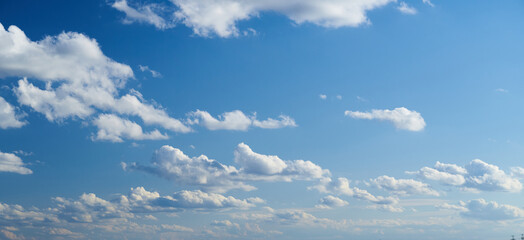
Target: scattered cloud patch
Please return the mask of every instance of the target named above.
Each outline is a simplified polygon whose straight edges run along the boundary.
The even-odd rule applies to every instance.
[[[30,174],[34,173],[30,169],[26,168],[21,158],[11,153],[6,153],[0,152],[0,172],[9,172],[21,174],[26,175],[26,174]]]
[[[327,95],[323,94],[320,94],[319,97],[320,99],[325,100],[327,99]]]
[[[22,116],[21,116],[15,112],[15,108],[10,104],[6,102],[4,98],[0,97],[0,128],[2,129],[15,128],[19,128],[23,126],[28,123],[26,121],[22,120]]]
[[[284,115],[280,115],[278,119],[269,118],[261,121],[256,119],[256,114],[249,116],[238,110],[223,113],[217,118],[214,117],[206,111],[197,110],[188,114],[189,116],[188,122],[192,125],[200,125],[210,130],[230,130],[247,131],[251,127],[256,127],[266,129],[274,129],[288,127],[296,127],[297,125],[291,117]]]
[[[371,179],[370,182],[373,185],[379,188],[387,191],[396,195],[406,196],[407,195],[422,195],[439,196],[440,194],[436,191],[430,188],[429,185],[413,179],[397,179],[385,175],[374,179]]]
[[[406,2],[401,1],[398,7],[397,8],[400,12],[404,14],[413,15],[417,13],[417,10],[413,7],[409,6]]]
[[[524,217],[524,210],[518,207],[510,205],[500,204],[494,201],[488,202],[483,199],[476,199],[460,204],[467,210],[461,212],[461,215],[465,217],[483,220],[487,220],[498,221],[507,220],[520,219]]]
[[[167,20],[160,15],[167,10],[160,5],[152,3],[148,4],[141,5],[135,8],[129,6],[126,0],[119,0],[114,2],[111,6],[116,9],[126,14],[126,18],[122,21],[126,24],[137,22],[146,24],[150,24],[154,26],[158,29],[166,29],[174,27],[176,25],[171,21]]]
[[[425,128],[426,124],[420,113],[413,111],[407,109],[407,108],[402,107],[391,110],[378,110],[374,109],[370,112],[349,111],[345,111],[345,115],[357,119],[378,120],[385,121],[389,121],[393,123],[396,128],[404,130],[413,131],[421,131]]]
[[[93,119],[93,124],[99,129],[97,133],[93,138],[95,140],[102,140],[114,142],[123,142],[122,138],[136,140],[159,140],[168,139],[167,135],[161,133],[156,129],[151,132],[144,133],[141,126],[136,123],[126,119],[123,119],[113,114],[100,114],[94,121]]]
[[[510,92],[506,89],[500,88],[495,89],[496,92],[502,93],[506,93]]]
[[[149,68],[150,67],[146,66],[139,65],[139,69],[143,72],[147,72],[151,73],[152,77],[157,78],[163,77],[161,76],[163,75],[158,72]]]
[[[329,195],[329,196],[324,197],[319,200],[319,204],[314,206],[317,208],[328,209],[336,207],[340,207],[347,206],[349,203],[346,201],[334,196]]]

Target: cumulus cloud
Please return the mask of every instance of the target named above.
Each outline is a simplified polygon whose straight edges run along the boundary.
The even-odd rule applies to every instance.
[[[139,6],[136,8],[129,6],[126,0],[120,0],[114,2],[111,6],[119,11],[124,12],[126,16],[123,22],[129,24],[135,22],[150,24],[154,26],[159,29],[165,29],[169,28],[174,27],[174,23],[168,20],[161,16],[165,9],[161,6],[157,4],[146,4]]]
[[[136,21],[151,24],[160,29],[171,27],[176,23],[181,23],[193,30],[194,34],[206,37],[214,36],[225,37],[239,36],[241,32],[237,27],[237,23],[257,17],[266,12],[275,12],[285,16],[297,24],[309,23],[329,28],[350,27],[356,27],[371,23],[367,17],[367,12],[387,5],[395,0],[353,0],[349,1],[337,0],[320,1],[316,0],[261,1],[253,0],[217,0],[212,2],[201,0],[170,0],[174,5],[172,12],[174,19],[170,20],[159,16],[161,12],[156,4],[144,5],[134,8],[130,7],[124,0],[114,2],[113,7],[126,14],[126,19],[130,22]]]
[[[524,178],[524,168],[520,167],[512,167],[511,169],[511,173],[512,175],[520,178]]]
[[[219,192],[224,192],[233,189],[252,190],[256,188],[244,182],[251,181],[281,181],[304,180],[311,180],[323,178],[330,175],[328,170],[323,169],[319,166],[309,161],[299,160],[282,160],[278,156],[266,155],[253,152],[249,146],[241,142],[234,151],[235,161],[239,166],[238,167],[226,165],[211,159],[204,155],[196,157],[190,157],[186,155],[179,149],[165,145],[155,152],[150,165],[146,166],[136,163],[123,163],[124,170],[136,170],[143,171],[154,174],[173,181],[179,184],[197,186],[206,191]]]
[[[188,114],[191,118],[187,120],[191,124],[198,124],[210,130],[234,130],[245,131],[252,127],[257,127],[267,129],[273,129],[287,127],[295,127],[297,126],[294,120],[288,116],[280,115],[278,120],[270,118],[261,121],[256,119],[256,115],[250,116],[245,115],[242,111],[238,110],[223,113],[217,118],[214,117],[206,111],[197,110]]]
[[[115,142],[122,142],[123,138],[137,140],[145,140],[147,139],[151,140],[168,139],[168,135],[160,133],[156,128],[153,132],[144,133],[141,126],[129,120],[121,118],[113,114],[100,114],[97,118],[93,120],[93,124],[99,129],[97,135],[92,137],[96,140],[103,140]]]
[[[378,110],[374,109],[370,112],[349,111],[345,111],[345,115],[357,119],[362,119],[388,121],[392,122],[396,128],[404,130],[413,131],[421,131],[425,128],[426,124],[420,113],[413,111],[407,109],[407,108],[402,107],[391,110]]]
[[[398,197],[390,197],[376,196],[370,193],[366,190],[355,187],[350,187],[350,181],[346,178],[341,177],[336,179],[326,178],[321,179],[320,184],[308,188],[310,189],[314,189],[322,193],[350,196],[356,199],[362,200],[378,205],[384,205],[382,206],[375,206],[376,210],[377,209],[396,212],[401,211],[401,208],[395,207],[394,205],[398,204]]]
[[[505,220],[520,219],[524,217],[524,210],[518,207],[510,205],[500,204],[494,201],[488,202],[483,199],[477,199],[466,202],[468,203],[461,203],[461,206],[465,208],[465,211],[461,211],[461,215],[465,217],[478,219],[483,220],[492,220],[496,221],[501,220]]]
[[[25,125],[27,122],[23,121],[21,116],[15,112],[15,108],[10,104],[6,102],[4,98],[0,97],[0,128],[2,129],[15,128],[19,128]]]
[[[30,169],[26,168],[21,158],[11,153],[6,153],[0,152],[0,172],[11,172],[21,174],[30,174],[34,173]]]
[[[413,15],[417,13],[417,10],[414,8],[410,6],[405,2],[402,1],[397,8],[400,12],[404,14]]]
[[[319,204],[317,205],[315,205],[315,207],[320,208],[327,209],[335,207],[340,207],[347,206],[349,203],[346,201],[334,196],[329,195],[329,196],[324,197],[319,200]]]
[[[522,184],[517,177],[506,173],[497,166],[484,162],[478,159],[474,159],[463,168],[453,164],[445,164],[437,162],[434,168],[424,167],[418,171],[414,172],[406,172],[410,174],[415,174],[422,178],[437,181],[443,184],[481,191],[492,191],[519,192],[522,188]]]
[[[439,196],[440,194],[436,191],[430,188],[427,184],[411,179],[397,179],[385,175],[374,179],[370,180],[371,184],[381,189],[383,189],[396,195],[422,195]]]

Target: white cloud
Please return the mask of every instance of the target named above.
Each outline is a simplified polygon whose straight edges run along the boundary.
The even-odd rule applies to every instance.
[[[161,76],[163,75],[158,72],[149,68],[150,67],[146,66],[139,65],[139,69],[143,72],[150,72],[153,77],[158,78],[163,77]]]
[[[123,22],[127,24],[135,22],[150,24],[154,26],[159,29],[165,29],[169,28],[174,27],[174,23],[170,21],[165,19],[159,15],[162,11],[165,11],[160,5],[156,4],[147,4],[140,6],[136,8],[129,6],[126,0],[116,0],[111,6],[116,9],[120,11],[125,13],[126,17]]]
[[[399,195],[424,195],[439,196],[440,194],[436,191],[430,188],[427,184],[411,179],[397,179],[384,175],[370,180],[371,184],[394,194]]]
[[[0,97],[0,128],[2,129],[15,128],[19,128],[25,125],[27,122],[21,120],[21,116],[16,114],[15,109],[14,107],[7,102],[6,102],[4,98]]]
[[[329,175],[329,171],[322,168],[309,161],[299,160],[287,161],[281,160],[278,156],[264,155],[253,152],[248,145],[242,143],[237,146],[235,153],[235,161],[239,167],[225,165],[204,155],[197,157],[190,157],[186,155],[179,149],[166,145],[156,151],[152,159],[152,165],[148,166],[144,166],[136,163],[127,164],[123,163],[124,170],[136,170],[148,172],[173,181],[179,184],[196,186],[207,191],[220,192],[224,192],[233,189],[241,189],[247,191],[255,189],[254,187],[245,183],[247,181],[281,181],[304,180],[311,180],[323,178]]]
[[[130,22],[135,21],[152,24],[160,29],[168,28],[179,22],[193,29],[194,34],[201,36],[208,37],[216,35],[220,37],[226,37],[239,36],[241,32],[237,27],[238,23],[258,16],[266,12],[274,12],[284,15],[297,24],[311,23],[317,25],[330,28],[349,27],[355,27],[371,23],[366,15],[368,11],[385,6],[395,0],[328,0],[324,1],[312,0],[290,0],[284,1],[272,0],[268,1],[248,0],[216,0],[211,2],[203,0],[170,0],[177,7],[173,10],[174,20],[163,18],[159,15],[162,9],[158,10],[158,5],[154,4],[141,6],[137,9],[130,7],[125,1],[121,0],[114,3],[113,7],[126,13],[126,19]]]
[[[20,158],[14,154],[10,153],[6,153],[0,152],[0,172],[11,172],[21,174],[32,174],[32,172],[30,169],[26,168],[21,158]]]
[[[504,93],[508,93],[509,91],[506,89],[500,88],[495,89],[496,92]]]
[[[187,120],[191,124],[197,124],[201,125],[210,130],[235,130],[244,131],[248,130],[252,126],[261,128],[270,129],[280,128],[287,127],[295,127],[297,126],[294,120],[288,116],[282,115],[279,116],[279,120],[270,118],[261,121],[256,119],[256,115],[250,116],[245,115],[242,111],[238,110],[233,111],[224,113],[218,117],[218,119],[212,116],[206,111],[197,110],[188,114],[191,118]]]
[[[162,109],[145,102],[139,92],[132,90],[130,94],[119,97],[119,90],[124,87],[126,80],[133,77],[133,72],[129,66],[114,61],[103,54],[96,40],[90,38],[82,34],[72,32],[62,33],[56,36],[49,36],[38,42],[34,42],[27,38],[23,31],[15,26],[10,26],[7,31],[0,24],[0,77],[24,77],[14,89],[20,103],[29,106],[34,110],[43,114],[51,121],[73,118],[85,119],[100,110],[126,115],[139,116],[146,125],[158,125],[175,132],[188,132],[192,130],[180,121],[171,117]],[[45,89],[41,89],[26,79],[31,78],[45,82]]]
[[[319,200],[319,204],[317,205],[315,205],[315,207],[320,208],[328,208],[348,206],[346,205],[350,204],[346,201],[334,196],[329,195],[329,196],[324,197]]]
[[[397,8],[400,12],[404,14],[413,15],[417,13],[417,10],[414,8],[410,6],[405,2],[401,1],[398,7]]]
[[[522,184],[516,177],[507,174],[497,166],[483,162],[482,160],[474,159],[463,168],[453,164],[445,164],[437,162],[434,168],[424,167],[415,172],[406,172],[410,174],[416,174],[420,177],[425,179],[434,180],[446,185],[451,185],[468,189],[483,191],[494,191],[519,192],[522,188]]]
[[[422,0],[424,4],[426,4],[432,7],[434,7],[434,4],[429,0]]]
[[[320,99],[325,100],[327,99],[327,95],[323,94],[320,94],[319,97]]]
[[[524,168],[520,167],[512,167],[511,170],[512,175],[520,178],[524,178]]]
[[[100,114],[94,121],[93,119],[93,124],[98,127],[98,131],[95,137],[94,135],[92,139],[99,140],[103,140],[115,142],[123,142],[122,138],[137,140],[151,140],[168,139],[167,135],[160,133],[156,128],[153,132],[144,133],[141,126],[129,120],[121,118],[115,115],[111,114]]]
[[[169,225],[167,224],[161,224],[161,226],[162,228],[170,231],[179,232],[194,232],[194,230],[190,228],[174,224]]]
[[[394,207],[398,202],[398,198],[394,197],[375,196],[366,190],[355,187],[350,187],[350,181],[346,178],[341,177],[333,180],[330,178],[323,178],[319,184],[315,186],[309,187],[309,189],[315,189],[322,193],[326,193],[340,195],[344,195],[352,197],[356,199],[368,201],[368,202],[379,205],[386,205],[383,207],[376,207],[382,210],[398,211],[401,208]]]
[[[391,110],[378,110],[374,109],[370,112],[349,111],[345,111],[345,115],[357,119],[364,119],[373,120],[375,119],[385,121],[389,121],[393,123],[396,128],[404,130],[415,131],[420,131],[425,128],[426,124],[420,113],[413,111],[407,109],[407,108],[402,107]]]
[[[499,204],[493,201],[488,202],[483,199],[475,199],[461,205],[467,210],[462,212],[461,211],[461,215],[466,217],[484,220],[492,220],[496,221],[499,220],[503,220],[520,219],[524,217],[524,210],[520,208],[511,205]]]
[[[342,100],[342,96],[341,95],[337,95],[336,97],[338,100]]]

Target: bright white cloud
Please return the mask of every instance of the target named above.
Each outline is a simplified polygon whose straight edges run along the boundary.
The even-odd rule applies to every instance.
[[[327,99],[327,95],[323,94],[321,94],[320,93],[319,98],[323,100]]]
[[[411,179],[397,179],[384,175],[370,180],[371,184],[381,189],[383,189],[396,195],[422,195],[439,196],[440,194],[436,191],[430,188],[427,184]]]
[[[405,2],[401,1],[397,9],[404,14],[413,15],[417,13],[417,10],[414,8],[410,6]]]
[[[204,155],[197,157],[190,157],[186,155],[179,149],[166,145],[156,151],[152,159],[152,165],[146,166],[136,163],[127,164],[123,163],[124,170],[136,170],[148,172],[173,181],[179,184],[197,186],[206,191],[219,192],[224,192],[233,189],[241,189],[247,191],[256,189],[245,182],[250,181],[282,181],[305,180],[312,180],[324,178],[330,174],[328,170],[323,169],[319,166],[309,161],[299,160],[282,160],[277,156],[265,155],[253,152],[249,146],[241,142],[234,151],[235,161],[239,167],[225,165]]]
[[[324,1],[312,0],[289,0],[285,1],[271,0],[267,1],[247,0],[217,0],[213,1],[197,0],[171,0],[175,7],[173,14],[175,19],[171,21],[159,16],[160,12],[158,5],[154,4],[141,6],[135,9],[129,6],[125,0],[119,0],[114,3],[113,7],[125,13],[127,21],[131,22],[135,21],[151,24],[160,29],[172,27],[174,23],[179,22],[192,29],[196,35],[207,37],[213,36],[226,37],[239,36],[243,31],[238,30],[237,23],[256,17],[265,12],[274,12],[284,15],[297,24],[311,23],[319,26],[332,28],[347,27],[354,27],[371,23],[367,17],[367,12],[396,1],[392,0],[328,0]]]
[[[420,113],[413,111],[407,109],[407,108],[402,107],[391,110],[378,110],[374,109],[370,112],[349,111],[345,111],[345,115],[357,119],[361,119],[389,121],[393,123],[396,128],[404,130],[413,131],[420,131],[425,128],[426,124]]]
[[[461,215],[466,217],[484,220],[491,220],[496,221],[501,220],[522,219],[524,216],[524,210],[518,207],[510,205],[500,204],[494,201],[488,202],[483,199],[476,199],[460,204],[467,210],[462,212],[461,211]]]
[[[169,28],[174,27],[174,23],[165,19],[159,15],[161,12],[165,11],[160,5],[156,4],[148,4],[140,6],[136,8],[129,6],[126,0],[119,0],[114,2],[111,6],[116,9],[120,11],[125,13],[126,17],[123,22],[127,24],[135,22],[150,24],[154,26],[159,29],[165,29]]]
[[[349,203],[346,201],[334,196],[329,195],[329,196],[324,197],[319,200],[319,204],[317,205],[315,205],[315,207],[320,208],[327,209],[335,207],[340,207],[347,206]]]
[[[26,168],[21,158],[11,153],[6,153],[0,152],[0,172],[11,172],[21,174],[32,174],[32,172],[30,169]]]
[[[511,173],[512,175],[520,178],[524,178],[524,168],[520,167],[512,167],[511,169]]]
[[[451,185],[468,189],[483,191],[494,191],[519,192],[522,188],[522,184],[517,177],[507,174],[497,166],[483,162],[482,160],[474,159],[463,168],[453,164],[445,164],[437,162],[434,168],[424,167],[415,172],[406,172],[410,174],[416,174],[422,178],[437,181],[446,185]]]
[[[7,102],[6,102],[4,98],[0,97],[0,128],[2,129],[15,128],[19,128],[25,125],[26,123],[25,121],[21,120],[20,116],[16,114],[15,109],[12,105]]]
[[[93,119],[93,124],[99,129],[97,133],[93,138],[95,140],[103,140],[115,142],[122,142],[123,138],[137,140],[151,140],[168,139],[167,135],[161,133],[156,129],[151,132],[144,133],[141,126],[129,120],[121,118],[115,115],[111,114],[100,114],[94,121]]]
[[[295,127],[297,126],[294,120],[288,116],[283,115],[279,116],[279,120],[270,118],[261,121],[256,119],[256,115],[250,116],[245,115],[242,111],[238,110],[233,111],[224,113],[217,118],[214,117],[206,111],[197,110],[188,114],[191,118],[187,120],[191,124],[196,124],[201,125],[210,130],[234,130],[245,131],[252,127],[256,127],[268,129],[271,129],[287,127]]]

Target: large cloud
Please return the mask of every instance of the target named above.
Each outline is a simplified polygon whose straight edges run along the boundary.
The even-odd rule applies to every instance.
[[[482,191],[492,191],[519,192],[522,188],[522,184],[517,177],[507,174],[497,166],[484,162],[478,159],[474,159],[464,167],[461,167],[454,164],[445,164],[437,162],[433,168],[428,167],[424,167],[415,172],[406,172],[411,174],[415,174],[422,178],[437,181],[443,184],[461,187],[465,189],[472,189]]]
[[[420,113],[402,107],[391,110],[380,110],[374,109],[370,112],[349,111],[345,111],[345,115],[357,119],[361,119],[389,121],[393,123],[396,128],[404,130],[413,131],[420,131],[425,128],[426,124]]]
[[[125,13],[127,21],[134,21],[148,23],[162,30],[178,21],[191,28],[196,35],[203,36],[213,36],[226,37],[237,36],[242,33],[237,27],[238,22],[256,17],[265,12],[276,12],[287,17],[297,24],[310,23],[328,28],[349,27],[356,27],[370,22],[366,15],[368,11],[384,6],[396,0],[288,0],[284,1],[276,0],[263,1],[253,0],[216,0],[212,1],[198,0],[170,0],[174,5],[171,10],[174,15],[175,19],[163,18],[159,17],[165,9],[159,9],[156,4],[147,4],[133,8],[129,6],[125,0],[118,0],[112,6],[116,9]]]
[[[476,199],[466,202],[459,201],[461,202],[457,205],[449,204],[444,204],[437,207],[441,208],[459,211],[461,215],[468,218],[472,218],[482,220],[498,221],[520,219],[524,218],[524,210],[518,207],[510,205],[504,204],[500,204],[494,201],[489,202],[483,199]]]
[[[0,97],[0,127],[1,129],[14,128],[19,128],[26,124],[26,122],[22,120],[20,116],[16,114],[15,110],[13,106],[7,102],[6,102],[4,98]]]
[[[173,181],[179,184],[197,186],[207,191],[224,192],[233,189],[252,190],[256,188],[246,183],[248,181],[278,181],[309,180],[320,179],[330,175],[328,171],[309,161],[299,160],[286,161],[281,159],[277,156],[266,155],[253,152],[249,146],[240,142],[235,151],[235,161],[240,167],[226,165],[211,159],[204,155],[197,157],[190,157],[186,155],[179,149],[167,145],[162,147],[156,151],[152,159],[152,165],[146,166],[136,163],[127,164],[123,163],[124,170],[138,170],[143,171],[157,175]]]
[[[11,153],[6,153],[0,152],[0,172],[11,172],[21,174],[32,174],[32,172],[30,169],[26,168],[21,158]]]

